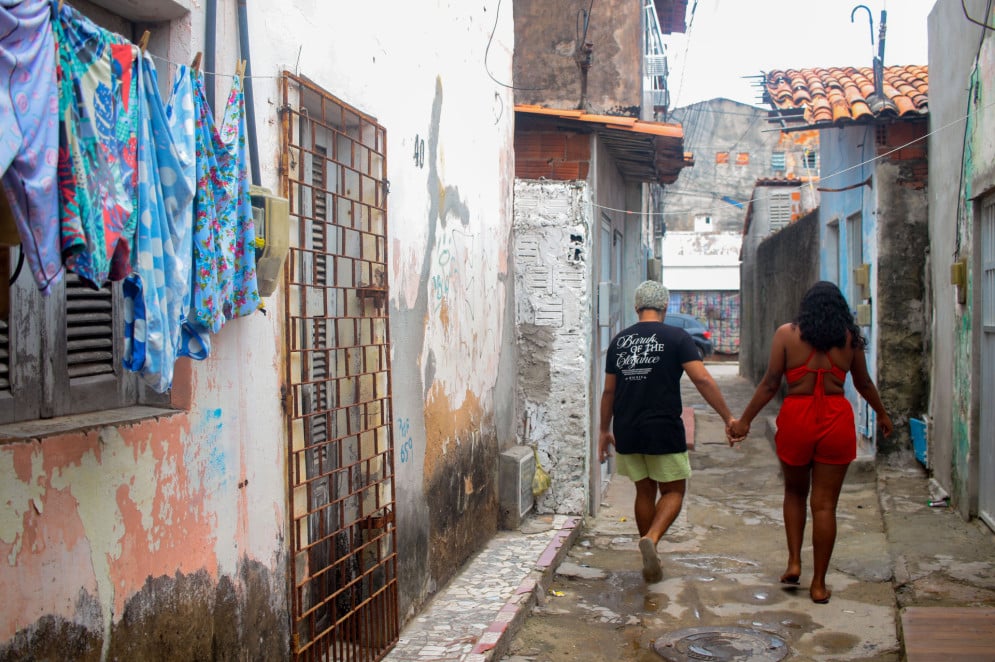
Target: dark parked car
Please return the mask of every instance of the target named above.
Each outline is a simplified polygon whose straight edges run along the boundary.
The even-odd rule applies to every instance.
[[[709,356],[713,353],[713,345],[711,339],[711,333],[701,321],[690,315],[679,313],[667,313],[665,317],[664,323],[675,327],[682,328],[689,333],[697,346],[700,357],[703,359]]]

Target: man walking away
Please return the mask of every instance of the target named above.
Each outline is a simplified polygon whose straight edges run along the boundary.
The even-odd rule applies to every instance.
[[[655,547],[682,509],[687,479],[691,474],[683,421],[680,380],[685,371],[707,403],[717,412],[728,426],[733,418],[714,380],[701,361],[692,338],[684,330],[663,324],[670,294],[661,283],[647,280],[636,287],[634,299],[638,322],[622,331],[612,340],[607,353],[605,382],[600,409],[599,461],[605,462],[614,446],[618,473],[629,477],[636,486],[635,517],[640,536],[639,547],[642,557],[644,578],[649,584],[662,580],[662,571]]]

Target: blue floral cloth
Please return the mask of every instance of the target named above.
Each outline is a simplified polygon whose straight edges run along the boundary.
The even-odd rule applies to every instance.
[[[183,329],[187,340],[204,339],[206,332],[217,333],[227,321],[257,311],[260,305],[255,268],[254,231],[249,191],[244,100],[241,77],[235,76],[221,125],[217,126],[205,97],[202,76],[193,75],[196,143],[196,170],[197,191],[194,204],[193,257],[193,296],[190,316]]]
[[[181,328],[189,302],[189,254],[190,223],[193,195],[193,181],[185,176],[192,171],[189,152],[182,151],[183,135],[177,140],[158,90],[157,73],[149,55],[140,58],[137,70],[138,92],[137,168],[138,172],[137,204],[138,222],[132,248],[132,273],[125,281],[123,288],[126,301],[124,366],[141,374],[145,382],[160,393],[171,387],[175,361],[179,353]]]

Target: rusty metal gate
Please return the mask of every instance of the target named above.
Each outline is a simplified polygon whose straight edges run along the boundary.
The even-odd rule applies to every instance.
[[[386,255],[387,209],[386,132],[375,120],[346,105],[307,80],[285,72],[281,80],[282,178],[291,213],[291,246],[285,274],[286,404],[289,455],[292,634],[295,659],[326,662],[381,659],[397,640],[399,631],[395,521]]]

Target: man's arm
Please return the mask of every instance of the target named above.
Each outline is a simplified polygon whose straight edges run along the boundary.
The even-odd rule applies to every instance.
[[[699,392],[706,401],[720,416],[725,424],[729,424],[733,417],[714,379],[705,367],[703,362],[695,360],[682,364],[683,368]]]
[[[605,462],[611,453],[611,447],[614,447],[615,442],[611,427],[611,423],[613,415],[614,394],[616,381],[616,374],[606,373],[605,380],[600,406],[600,417],[598,450],[599,462]]]

